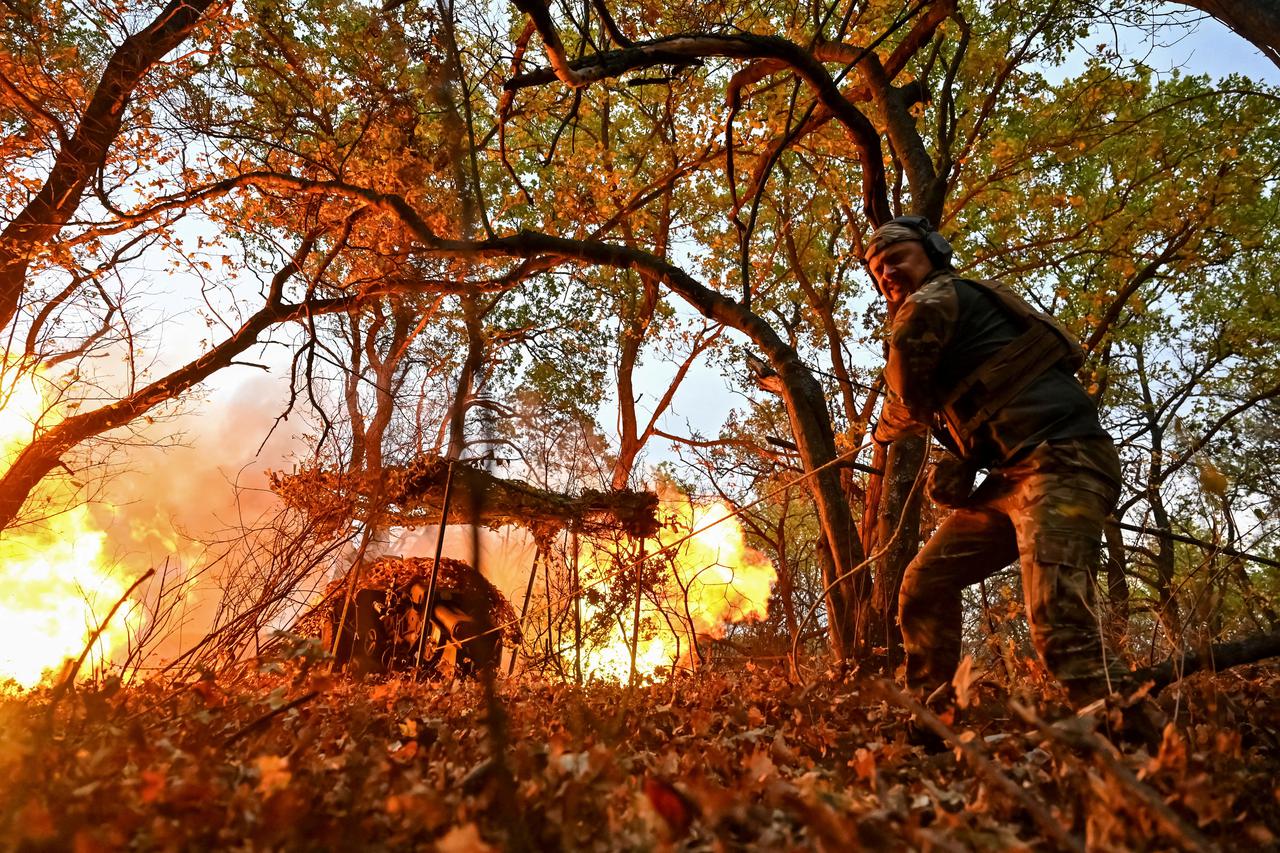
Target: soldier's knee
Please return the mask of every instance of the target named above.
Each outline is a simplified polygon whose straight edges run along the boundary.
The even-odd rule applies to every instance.
[[[900,620],[904,617],[914,618],[918,614],[922,612],[928,613],[947,608],[953,601],[958,602],[961,589],[955,584],[924,571],[911,572],[909,567],[899,592],[898,607]]]
[[[905,584],[900,592],[898,603],[898,618],[899,624],[904,632],[910,631],[915,624],[927,617],[929,611],[927,606],[928,598],[919,587],[908,588]]]

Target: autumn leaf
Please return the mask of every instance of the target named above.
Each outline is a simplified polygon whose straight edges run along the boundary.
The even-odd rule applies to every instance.
[[[654,810],[663,820],[669,829],[674,839],[681,839],[688,833],[691,823],[698,814],[697,806],[692,800],[669,783],[655,776],[646,776],[642,785],[643,793]]]
[[[147,768],[140,773],[141,785],[139,789],[139,796],[143,803],[154,803],[165,790],[167,785],[167,778],[165,770],[156,768]]]
[[[1209,459],[1202,459],[1198,462],[1200,483],[1205,492],[1224,499],[1229,488],[1229,483],[1227,479],[1215,465]]]
[[[257,790],[264,795],[268,795],[288,786],[291,779],[288,756],[263,755],[257,758],[254,763],[259,775]]]
[[[19,837],[23,840],[34,842],[46,841],[57,836],[53,818],[49,810],[42,802],[35,799],[27,801],[18,813],[18,827]]]
[[[202,679],[191,685],[192,692],[198,695],[207,706],[212,708],[221,707],[225,704],[225,698],[222,691],[213,680]]]
[[[447,832],[437,841],[436,848],[440,853],[497,853],[498,848],[484,841],[475,823],[468,823],[453,828]]]
[[[858,780],[865,782],[871,781],[874,777],[876,769],[875,753],[871,750],[864,748],[859,748],[854,752],[854,757],[849,760],[848,765],[853,768]]]
[[[390,759],[394,762],[402,765],[410,763],[417,756],[419,749],[419,742],[414,739],[403,744],[393,744],[390,750]]]
[[[971,655],[965,655],[957,668],[952,680],[952,684],[955,690],[956,702],[959,708],[967,708],[975,698],[971,693],[971,689],[979,674],[974,672],[973,665],[973,659]]]
[[[770,754],[774,761],[782,765],[795,765],[798,761],[798,757],[794,750],[789,746],[783,732],[780,728],[776,733],[770,747]]]

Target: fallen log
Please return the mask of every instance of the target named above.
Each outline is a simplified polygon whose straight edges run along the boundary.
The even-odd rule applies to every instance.
[[[1154,682],[1156,691],[1193,673],[1206,669],[1217,671],[1280,656],[1280,630],[1265,634],[1255,635],[1236,641],[1213,644],[1205,650],[1190,650],[1173,656],[1158,664],[1136,670],[1134,674],[1140,682]]]

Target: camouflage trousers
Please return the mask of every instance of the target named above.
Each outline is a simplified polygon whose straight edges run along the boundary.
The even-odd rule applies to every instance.
[[[905,571],[899,598],[899,617],[907,659],[908,683],[928,693],[952,679],[961,655],[961,590],[990,576],[1016,560],[1020,561],[1027,618],[1034,647],[1049,671],[1067,688],[1074,702],[1083,703],[1125,686],[1128,669],[1104,650],[1093,594],[1104,521],[1118,500],[1120,477],[1118,456],[1110,438],[1091,438],[1043,443],[1017,463],[994,470],[976,491],[970,504],[951,513]]]

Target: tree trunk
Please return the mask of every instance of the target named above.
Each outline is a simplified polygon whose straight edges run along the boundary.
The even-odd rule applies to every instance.
[[[1169,537],[1158,535],[1155,550],[1156,592],[1158,603],[1158,615],[1161,623],[1165,629],[1171,646],[1177,647],[1182,640],[1183,630],[1177,600],[1173,590],[1176,562],[1175,545]],[[1148,489],[1148,498],[1157,534],[1171,532],[1169,516],[1158,487]],[[1158,482],[1159,462],[1152,464],[1152,483]],[[1153,456],[1158,457],[1159,452],[1153,450]],[[1153,435],[1153,448],[1157,442]]]
[[[488,309],[481,306],[478,294],[467,294],[462,297],[462,308],[467,337],[467,349],[460,369],[453,402],[448,416],[449,440],[445,456],[451,459],[460,459],[466,447],[466,417],[475,400],[475,391],[486,356],[485,340],[483,319]]]
[[[1157,615],[1168,636],[1170,646],[1176,648],[1180,645],[1183,632],[1177,601],[1173,591],[1173,582],[1176,565],[1174,544],[1169,535],[1171,531],[1170,520],[1160,489],[1165,478],[1163,441],[1164,427],[1155,415],[1158,410],[1154,402],[1146,369],[1143,349],[1139,346],[1135,351],[1135,364],[1139,386],[1144,405],[1142,410],[1146,419],[1151,441],[1150,461],[1147,474],[1146,498],[1153,517],[1157,534],[1157,542],[1154,552],[1155,588],[1158,604]]]
[[[344,399],[352,434],[352,445],[349,469],[353,471],[364,470],[365,437],[367,429],[360,396],[360,392],[364,377],[362,315],[353,313],[347,319],[351,345],[350,357],[344,385]]]
[[[1255,662],[1280,655],[1280,631],[1267,634],[1250,636],[1238,641],[1215,644],[1209,647],[1207,654],[1192,651],[1175,655],[1156,665],[1136,670],[1133,674],[1138,681],[1154,681],[1157,690],[1190,674],[1206,668],[1216,671]]]
[[[1109,605],[1109,613],[1105,628],[1110,647],[1116,650],[1124,648],[1128,633],[1130,612],[1129,599],[1129,591],[1126,572],[1126,549],[1120,528],[1112,519],[1108,519],[1104,527],[1107,551],[1106,570],[1106,588]]]
[[[372,328],[366,339],[366,357],[374,372],[374,411],[363,437],[365,443],[364,458],[369,471],[378,472],[383,469],[384,438],[395,411],[395,403],[401,380],[397,377],[413,332],[413,316],[408,307],[399,300],[393,300],[388,308],[390,315],[390,336],[384,353],[377,352],[378,336]],[[380,321],[375,329],[385,326],[386,316],[380,316]]]
[[[878,523],[879,509],[882,498],[884,477],[882,473],[871,475],[868,479],[862,520],[860,527],[860,533],[863,551],[867,555],[873,554],[879,546],[878,534],[879,530]],[[871,467],[881,472],[886,471],[888,451],[884,445],[876,444],[874,447]]]
[[[897,619],[897,600],[905,569],[918,550],[922,500],[922,489],[912,490],[927,450],[927,440],[922,436],[907,436],[893,443],[888,450],[877,522],[877,546],[886,549],[878,561],[873,599],[881,621],[882,633],[887,651],[888,671],[892,671],[900,660],[901,634]]]

